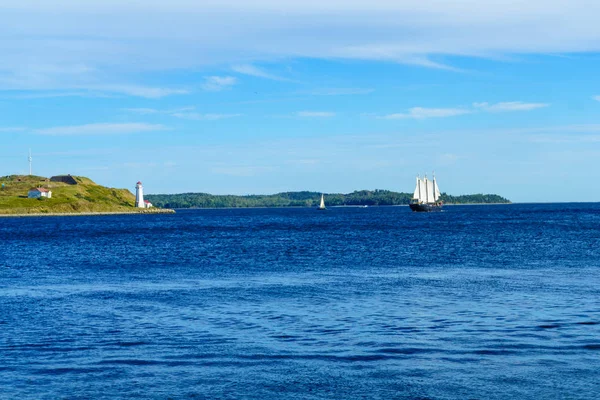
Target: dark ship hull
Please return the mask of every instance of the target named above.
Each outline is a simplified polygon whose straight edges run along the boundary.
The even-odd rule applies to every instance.
[[[442,205],[440,204],[426,204],[424,203],[420,204],[412,203],[410,204],[409,205],[410,209],[415,212],[437,212],[442,211]]]

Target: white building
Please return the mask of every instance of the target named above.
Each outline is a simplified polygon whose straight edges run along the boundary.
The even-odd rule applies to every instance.
[[[143,197],[143,187],[141,181],[138,181],[136,185],[136,201],[135,206],[139,208],[146,208]]]
[[[145,208],[149,208],[153,207],[152,203],[148,200],[144,200],[144,206]]]
[[[28,198],[40,198],[44,197],[45,198],[51,198],[53,193],[49,190],[44,188],[33,188],[29,190],[28,194]]]

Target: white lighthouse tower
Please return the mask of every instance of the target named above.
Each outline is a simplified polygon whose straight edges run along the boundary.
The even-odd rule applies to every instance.
[[[141,181],[138,181],[136,185],[136,202],[135,206],[139,208],[145,208],[145,205],[143,197],[143,187]]]

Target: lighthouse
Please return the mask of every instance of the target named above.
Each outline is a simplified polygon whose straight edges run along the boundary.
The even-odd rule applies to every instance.
[[[141,181],[138,181],[136,185],[136,201],[135,206],[139,208],[145,208],[145,205],[143,197],[143,187]]]

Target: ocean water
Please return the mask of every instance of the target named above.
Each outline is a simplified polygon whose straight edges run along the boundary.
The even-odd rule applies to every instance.
[[[600,397],[600,204],[550,204],[546,205],[450,206],[442,213],[411,213],[407,207],[335,208],[322,212],[306,209],[184,210],[173,215],[19,218],[0,218],[0,399],[113,399],[117,398],[196,399],[587,399]]]

